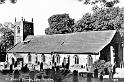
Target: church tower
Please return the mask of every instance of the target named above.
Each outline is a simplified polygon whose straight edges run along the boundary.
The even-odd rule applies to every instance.
[[[24,21],[26,20],[22,18],[22,20],[17,22],[15,17],[14,31],[14,44],[16,44],[20,42],[23,42],[28,35],[34,35],[34,28],[33,17],[32,20],[31,22],[27,21]]]

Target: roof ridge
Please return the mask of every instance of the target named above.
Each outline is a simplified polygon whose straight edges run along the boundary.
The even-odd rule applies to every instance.
[[[28,35],[31,36],[37,37],[46,36],[53,36],[64,35],[68,35],[77,34],[84,33],[88,33],[101,32],[109,32],[109,31],[113,32],[111,31],[116,32],[116,30],[103,30],[101,31],[94,31],[82,32],[77,32],[64,34],[59,34],[47,35]]]

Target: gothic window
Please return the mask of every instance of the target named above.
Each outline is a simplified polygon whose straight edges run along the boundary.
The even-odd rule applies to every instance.
[[[38,57],[36,53],[36,61],[34,62],[38,63]]]
[[[70,56],[68,54],[68,63],[70,63]]]
[[[57,57],[57,63],[60,63],[60,55],[57,54],[56,59]]]
[[[43,53],[42,56],[41,54],[42,62],[45,62],[45,55]]]
[[[66,58],[64,56],[63,62],[65,66],[66,63]]]
[[[90,66],[92,65],[93,61],[93,59],[91,55],[88,55],[87,58],[87,65]]]
[[[55,61],[55,56],[53,55],[52,59],[52,63],[56,62]]]
[[[29,52],[28,57],[28,61],[31,62],[31,54]]]
[[[76,56],[75,54],[74,59],[75,64],[79,64],[79,58],[77,54]]]

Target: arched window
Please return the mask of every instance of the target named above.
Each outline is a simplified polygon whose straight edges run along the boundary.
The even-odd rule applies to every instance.
[[[75,64],[79,64],[79,58],[76,54],[74,57],[74,60]]]
[[[87,58],[87,62],[88,66],[91,66],[93,63],[93,59],[91,55],[88,55]]]
[[[57,64],[58,63],[60,63],[60,55],[58,53],[56,56],[57,61],[56,59]]]
[[[38,57],[36,53],[36,59],[35,63],[38,63]]]
[[[42,62],[45,62],[45,55],[43,53],[41,56]]]
[[[28,61],[31,62],[31,54],[29,52],[28,57]]]
[[[52,63],[55,63],[55,56],[53,54],[52,59]]]
[[[68,64],[70,64],[70,55],[68,55]]]
[[[64,56],[63,62],[65,66],[66,63],[66,58]]]

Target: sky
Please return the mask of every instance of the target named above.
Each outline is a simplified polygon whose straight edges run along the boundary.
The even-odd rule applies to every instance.
[[[26,21],[31,21],[32,17],[34,20],[34,34],[37,35],[44,35],[45,33],[45,28],[49,27],[48,22],[48,18],[53,15],[56,14],[61,14],[66,13],[70,15],[70,17],[76,20],[82,19],[81,18],[83,15],[84,14],[88,12],[91,12],[92,8],[91,7],[93,6],[88,6],[82,4],[84,3],[77,1],[79,0],[18,0],[16,4],[11,4],[9,0],[5,0],[7,1],[3,4],[0,4],[0,23],[4,24],[2,23],[6,22],[10,22],[14,23],[15,18],[16,16],[17,21],[20,21],[22,17],[25,18]],[[120,0],[120,3],[118,4],[121,8],[122,6],[123,8],[124,0]]]

